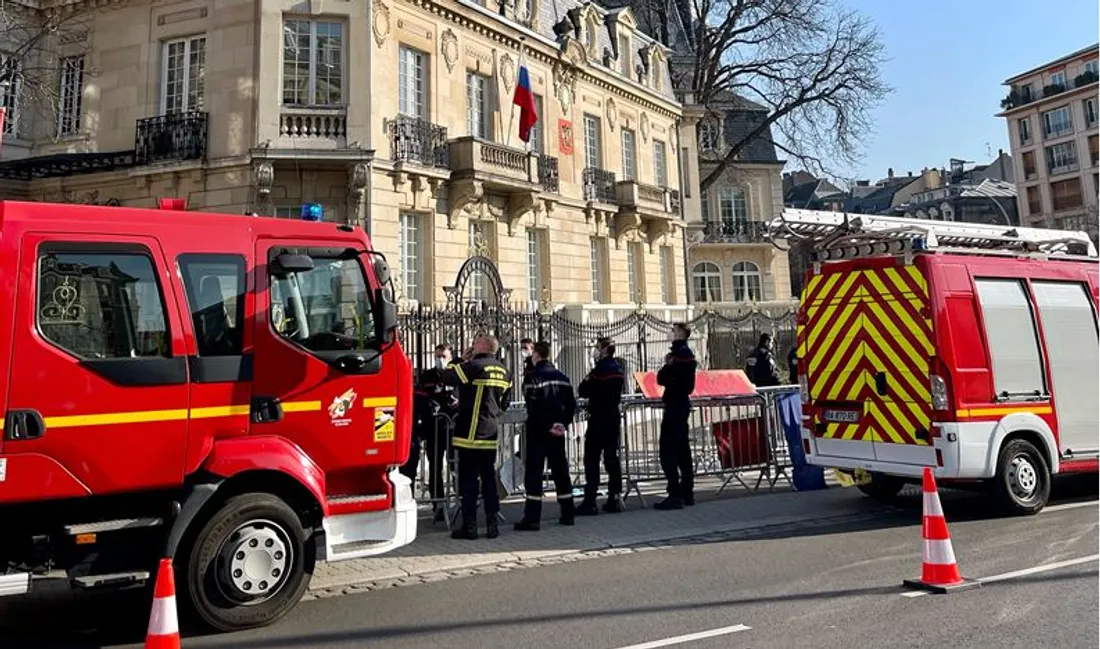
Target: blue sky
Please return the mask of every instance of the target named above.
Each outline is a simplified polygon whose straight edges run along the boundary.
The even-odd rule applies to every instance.
[[[931,0],[921,3],[896,0],[845,0],[846,4],[877,22],[888,59],[881,73],[895,90],[876,111],[876,131],[865,139],[863,161],[844,175],[875,180],[885,177],[889,166],[899,175],[925,167],[946,166],[952,156],[985,163],[1001,149],[1009,150],[1007,129],[1003,119],[994,117],[1007,90],[1001,83],[1010,76],[1098,42],[1098,2],[1094,0]]]

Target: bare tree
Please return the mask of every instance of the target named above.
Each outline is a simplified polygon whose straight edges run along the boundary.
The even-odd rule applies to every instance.
[[[735,142],[725,141],[715,164],[701,181],[703,190],[717,182],[753,139],[773,137],[777,148],[815,173],[835,175],[829,166],[850,164],[859,160],[861,140],[873,131],[871,112],[891,90],[878,73],[885,54],[877,28],[866,17],[840,6],[837,0],[641,0],[633,5],[655,36],[673,49],[673,84],[679,92],[692,94],[693,102],[715,111],[732,100],[731,93],[765,107],[769,114]],[[688,37],[689,43],[670,42],[670,34],[679,31]]]
[[[102,9],[94,3],[79,4],[63,0],[40,2],[13,0],[0,0],[0,93],[8,109],[23,113],[30,112],[47,119],[55,118],[62,98],[61,79],[66,72],[77,73],[74,67],[87,50],[95,11]],[[94,75],[94,71],[80,60],[78,73],[84,78]],[[120,4],[114,0],[109,0],[104,6]]]

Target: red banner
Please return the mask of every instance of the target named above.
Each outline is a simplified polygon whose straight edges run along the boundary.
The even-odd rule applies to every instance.
[[[757,394],[755,387],[742,370],[710,370],[696,372],[695,389],[691,396],[700,397],[709,397],[747,395]],[[663,387],[657,384],[656,372],[633,372],[636,382],[645,397],[653,399],[658,398],[663,394]]]

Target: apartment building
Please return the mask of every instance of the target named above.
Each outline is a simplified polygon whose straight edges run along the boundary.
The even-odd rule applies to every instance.
[[[715,307],[770,302],[788,302],[793,298],[788,253],[766,240],[766,222],[780,215],[783,208],[783,161],[778,160],[769,129],[763,135],[751,141],[716,182],[690,201],[686,216],[689,268],[693,303]],[[697,119],[697,155],[686,167],[689,176],[697,183],[710,174],[732,145],[741,141],[767,117],[766,108],[730,94],[705,109],[685,110]]]
[[[1093,45],[1010,78],[1003,82],[1011,88],[1001,105],[1008,128],[1021,221],[1024,225],[1088,231],[1095,240],[1097,236],[1097,204],[1100,151],[1098,147],[1098,45]]]
[[[578,0],[430,0],[210,0],[98,2],[65,0],[68,13],[84,15],[83,28],[58,32],[50,58],[64,61],[50,82],[59,90],[44,102],[15,79],[0,83],[0,98],[7,109],[0,165],[0,197],[152,207],[160,197],[184,197],[190,209],[297,218],[308,205],[332,221],[361,223],[398,267],[398,289],[407,304],[476,299],[566,304],[673,304],[685,302],[677,129],[682,112],[670,88],[666,50],[638,30],[630,9],[609,10]],[[525,59],[540,116],[529,146],[518,140],[518,109],[511,106],[521,58]],[[25,20],[38,19],[47,2],[23,3]]]

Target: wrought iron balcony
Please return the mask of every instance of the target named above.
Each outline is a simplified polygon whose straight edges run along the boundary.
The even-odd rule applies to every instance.
[[[539,181],[544,191],[552,193],[558,193],[560,188],[559,167],[558,158],[541,153],[538,160],[539,172]]]
[[[714,221],[706,222],[703,229],[704,235],[703,243],[719,243],[752,244],[764,243],[768,241],[766,237],[767,228],[765,223],[756,221],[739,221]]]
[[[589,201],[596,201],[613,204],[617,203],[616,179],[615,173],[601,169],[589,167],[583,170],[582,179],[584,190],[584,200]]]
[[[390,141],[392,159],[396,162],[409,162],[430,167],[437,167],[445,169],[449,167],[449,146],[446,128],[424,120],[403,115],[399,115],[395,120],[385,120],[384,127],[388,134]]]
[[[137,120],[135,136],[135,163],[140,166],[158,162],[169,161],[200,160],[205,158],[207,153],[208,127],[208,113],[204,111],[187,111]]]

